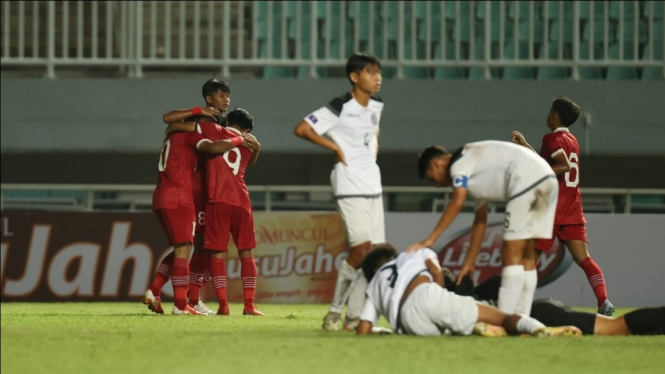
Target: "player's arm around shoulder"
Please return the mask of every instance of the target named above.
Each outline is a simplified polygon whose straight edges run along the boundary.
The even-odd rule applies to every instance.
[[[252,156],[248,163],[249,167],[255,165],[258,160],[259,155],[260,151],[261,145],[257,138],[253,135],[248,133],[244,133],[243,136],[247,144],[247,148],[253,152]]]
[[[222,116],[221,112],[218,109],[210,107],[193,107],[195,108],[187,109],[173,110],[163,115],[163,123],[169,124],[175,122],[183,122],[189,119],[192,120],[196,117],[201,116],[208,117],[214,120],[214,121],[218,121]]]
[[[174,132],[200,132],[198,126],[197,122],[173,122],[168,125],[165,131],[166,134],[168,135]]]

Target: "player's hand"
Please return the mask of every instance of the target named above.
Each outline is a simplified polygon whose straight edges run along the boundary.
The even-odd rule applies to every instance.
[[[211,118],[216,122],[220,120],[222,116],[221,112],[216,108],[210,107],[201,107],[201,115],[207,117]]]
[[[422,248],[430,248],[430,249],[434,246],[435,242],[429,238],[422,241],[413,244],[407,248],[406,252],[414,252]]]
[[[337,147],[334,151],[335,155],[335,163],[340,162],[344,164],[345,165],[347,165],[343,151],[342,152],[341,148]]]
[[[515,143],[516,144],[523,145],[523,146],[527,144],[527,143],[524,136],[519,132],[517,131],[513,131],[512,134],[511,138],[511,142]]]
[[[456,284],[460,285],[465,275],[468,275],[473,278],[473,274],[475,270],[475,266],[473,264],[469,265],[465,263],[460,271],[459,275],[458,273]]]
[[[249,147],[252,151],[259,151],[261,146],[256,137],[251,134],[245,132],[242,136],[247,140]]]

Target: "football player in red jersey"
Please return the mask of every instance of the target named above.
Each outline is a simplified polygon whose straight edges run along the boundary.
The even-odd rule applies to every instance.
[[[205,188],[205,161],[201,159],[192,178],[192,190],[196,220],[196,228],[194,250],[190,262],[189,288],[188,293],[189,305],[198,311],[207,314],[215,314],[200,299],[200,292],[207,280],[211,279],[210,270],[210,255],[202,250],[203,236],[205,224],[205,207],[207,199]],[[228,108],[230,104],[230,87],[224,80],[210,79],[202,86],[202,94],[206,106],[172,111],[163,115],[163,121],[168,124],[188,121],[193,122],[207,120],[211,120],[224,125],[225,121],[223,114]],[[167,257],[159,264],[158,273],[154,278],[153,284],[158,283],[153,288],[162,290],[160,284],[169,280],[172,263],[172,257]],[[165,281],[158,274],[166,275]]]
[[[580,177],[579,146],[575,137],[568,129],[578,118],[580,114],[580,107],[570,99],[562,95],[556,97],[549,112],[547,119],[547,125],[551,132],[543,137],[540,155],[549,162],[558,178],[559,186],[559,191],[553,238],[549,240],[540,239],[534,247],[540,251],[547,251],[552,247],[555,236],[564,242],[576,263],[584,270],[597,299],[598,307],[598,313],[611,316],[615,309],[608,299],[607,290],[603,273],[601,269],[590,256],[588,250],[585,221],[579,187]],[[521,133],[513,131],[511,141],[529,148],[535,151],[527,142]]]
[[[196,221],[192,196],[192,174],[198,162],[198,155],[197,150],[212,154],[222,154],[242,144],[248,146],[247,140],[241,136],[230,137],[213,142],[205,137],[199,132],[167,134],[163,144],[158,165],[159,174],[157,186],[153,195],[153,209],[169,239],[169,243],[174,247],[171,269],[169,274],[165,274],[167,269],[163,269],[162,263],[155,278],[161,280],[153,283],[151,289],[147,290],[142,300],[152,310],[157,313],[163,313],[159,296],[162,287],[170,274],[174,288],[175,304],[172,314],[202,314],[187,304],[187,292],[189,279],[189,263],[190,247],[193,241]]]
[[[256,243],[251,203],[244,179],[246,167],[255,164],[259,156],[260,144],[250,133],[254,127],[253,117],[245,109],[237,108],[227,114],[226,121],[226,128],[211,122],[202,122],[198,125],[205,137],[215,141],[243,135],[250,147],[231,150],[225,154],[206,158],[206,185],[208,197],[205,214],[206,220],[203,249],[211,251],[211,273],[214,287],[219,303],[218,315],[228,315],[226,257],[230,236],[238,249],[241,262],[241,279],[243,284],[245,304],[243,314],[248,315],[263,315],[254,305],[257,271],[253,253]],[[173,123],[170,129],[176,131],[193,131],[195,124],[189,123]]]

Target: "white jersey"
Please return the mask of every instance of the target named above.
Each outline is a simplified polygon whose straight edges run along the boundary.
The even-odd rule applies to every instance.
[[[319,135],[327,134],[342,149],[347,165],[340,162],[335,165],[331,177],[331,181],[336,198],[353,197],[379,197],[382,191],[380,170],[376,162],[376,138],[378,134],[381,115],[384,105],[380,98],[372,96],[367,107],[363,107],[353,97],[348,93],[334,99],[327,105],[313,112],[304,119],[314,130]]]
[[[438,262],[438,257],[430,248],[423,248],[413,252],[406,252],[399,254],[396,258],[380,267],[368,285],[366,291],[367,298],[365,303],[365,307],[361,316],[361,320],[369,321],[375,326],[380,315],[387,318],[393,330],[397,331],[398,327],[399,309],[401,300],[407,287],[415,277],[422,274],[428,276],[432,279],[431,275],[427,269],[425,262],[427,259],[431,258]]]
[[[470,195],[476,201],[476,209],[480,208],[484,203],[494,201],[505,202],[517,197],[530,190],[548,178],[556,178],[550,165],[536,153],[525,147],[508,142],[498,141],[482,141],[467,144],[461,149],[453,153],[450,166],[449,173],[453,183],[453,188],[465,187]]]

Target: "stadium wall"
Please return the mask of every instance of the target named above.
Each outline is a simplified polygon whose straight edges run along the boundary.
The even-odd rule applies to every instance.
[[[138,300],[147,287],[161,257],[167,254],[169,247],[155,217],[149,213],[91,213],[69,212],[6,211],[2,215],[1,279],[2,301],[97,301]],[[345,256],[346,243],[342,221],[336,213],[299,212],[285,213],[255,213],[257,245],[255,252],[259,273],[257,303],[328,303],[332,297],[336,272]],[[609,215],[587,214],[590,250],[596,262],[603,268],[611,300],[617,307],[655,306],[665,304],[662,287],[658,280],[665,264],[662,229],[665,225],[665,215]],[[543,256],[539,265],[539,287],[536,297],[553,297],[571,305],[594,305],[595,298],[583,272],[573,262],[570,256],[559,242]],[[386,213],[386,237],[400,250],[428,235],[440,215],[428,213]],[[473,214],[462,213],[435,246],[442,264],[456,271],[461,267],[468,243]],[[503,215],[490,216],[481,252],[477,260],[475,277],[478,282],[500,273],[500,252]],[[242,301],[239,265],[233,248],[227,264],[229,272],[229,298],[233,301]],[[204,299],[214,299],[214,294],[208,287]],[[171,287],[168,283],[163,290],[166,296],[171,295]]]
[[[576,100],[592,119],[589,143],[591,152],[606,154],[665,154],[665,83],[644,81],[629,82],[557,81],[449,81],[385,80],[381,95],[387,104],[381,122],[381,152],[414,152],[433,142],[454,148],[471,141],[491,139],[508,140],[512,130],[520,130],[532,144],[538,145],[546,129],[545,122],[551,101],[558,94],[565,94]],[[161,114],[176,108],[187,108],[202,104],[201,87],[206,79],[67,79],[59,80],[4,78],[1,82],[1,142],[2,152],[35,151],[153,152],[161,148],[162,134]],[[312,153],[322,150],[293,136],[292,129],[309,112],[328,103],[332,98],[349,90],[347,79],[297,80],[249,80],[231,79],[232,95],[231,107],[239,106],[248,109],[256,119],[255,135],[261,140],[264,151]],[[583,153],[587,144],[581,124],[577,124],[571,129],[578,137]]]

